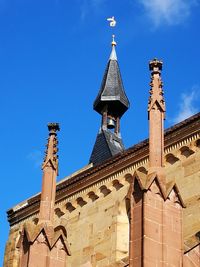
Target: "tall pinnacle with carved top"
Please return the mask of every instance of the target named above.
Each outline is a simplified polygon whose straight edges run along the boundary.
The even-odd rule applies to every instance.
[[[39,216],[39,221],[35,223],[31,222],[26,222],[22,225],[19,236],[17,247],[19,250],[19,260],[16,266],[23,267],[34,267],[38,266],[42,267],[61,266],[66,266],[67,260],[67,255],[70,255],[70,249],[67,240],[67,234],[65,226],[62,222],[58,224],[54,222],[54,211],[56,188],[56,177],[58,173],[58,168],[57,143],[58,145],[57,136],[57,131],[59,131],[59,127],[58,123],[48,123],[49,135],[46,153],[42,167],[43,171],[42,187]]]
[[[151,72],[150,95],[148,106],[149,130],[149,161],[150,167],[149,172],[156,172],[163,175],[163,169],[164,163],[163,165],[164,145],[164,129],[165,109],[165,105],[163,89],[163,84],[161,79],[162,61],[156,60],[158,59],[153,59],[149,64],[149,68]]]
[[[41,200],[40,205],[39,220],[41,221],[45,221],[53,224],[54,208],[55,201],[56,185],[56,178],[58,174],[58,158],[57,154],[58,148],[57,149],[58,142],[57,137],[57,133],[60,129],[58,123],[49,123],[48,125],[49,135],[46,153],[42,167],[43,173],[42,185]]]

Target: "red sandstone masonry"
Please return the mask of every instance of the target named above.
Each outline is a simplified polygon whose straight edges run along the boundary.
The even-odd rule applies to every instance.
[[[131,259],[129,265],[132,267],[132,266],[137,267],[141,266],[142,262],[142,249],[143,251],[142,244],[142,239],[143,231],[142,227],[143,207],[143,193],[140,189],[137,183],[135,189],[137,190],[133,195],[133,199],[132,216],[132,222],[130,227],[131,235],[130,239],[132,243],[130,246],[130,253]]]
[[[164,127],[163,122],[165,115],[165,103],[163,95],[162,81],[161,79],[162,61],[155,59],[149,62],[149,68],[151,72],[151,81],[150,85],[151,87],[149,100],[148,107],[149,129],[149,173],[155,172],[159,173],[163,173],[163,169],[164,163],[163,165],[164,149]]]
[[[182,265],[183,250],[182,229],[182,209],[181,204],[177,202],[176,197],[174,190],[170,193],[169,199],[166,200],[164,205],[163,224],[163,234],[164,256],[164,263],[169,265],[169,267],[174,266],[181,267]]]
[[[52,249],[50,253],[50,263],[49,267],[53,267],[57,266],[62,267],[66,267],[66,253],[64,249],[63,250],[63,245],[59,239],[56,244]]]
[[[198,246],[186,253],[183,258],[183,267],[199,267],[200,265],[200,245],[198,245]]]
[[[160,195],[159,188],[153,183],[149,191],[147,191],[144,195],[144,213],[143,217],[144,221],[144,266],[149,266],[149,261],[151,262],[152,266],[162,266],[163,253],[162,248],[162,237],[163,239],[162,232],[163,219],[162,216],[162,209],[161,209],[156,206],[156,202],[160,202],[159,206],[163,204],[163,199]]]
[[[182,231],[182,207],[175,190],[173,189],[166,200],[163,196],[156,178],[147,191],[140,189],[138,182],[136,181],[137,186],[134,187],[135,191],[133,194],[134,199],[133,204],[133,210],[132,212],[133,220],[130,227],[132,241],[130,254],[131,256],[129,266],[134,267],[182,267],[183,248]]]
[[[30,267],[49,266],[47,265],[48,261],[48,253],[49,249],[44,237],[41,233],[33,245],[30,246],[29,257],[29,261],[27,266]]]

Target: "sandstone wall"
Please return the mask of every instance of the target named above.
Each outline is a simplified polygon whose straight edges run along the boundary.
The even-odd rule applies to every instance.
[[[99,181],[78,191],[74,194],[66,197],[56,203],[55,216],[55,227],[61,222],[65,224],[68,236],[68,240],[72,255],[68,257],[68,263],[67,267],[103,267],[126,266],[129,246],[129,223],[126,208],[126,203],[125,198],[129,188],[129,182],[126,180],[127,174],[132,175],[136,169],[145,174],[148,169],[148,159],[146,158],[123,167],[117,172],[113,169],[108,173],[106,177],[102,177]],[[200,144],[199,133],[165,149],[165,168],[168,181],[176,180],[178,186],[182,197],[187,206],[183,211],[183,238],[188,247],[194,246],[194,237],[195,233],[199,231],[200,223],[200,195],[199,191],[200,179]],[[18,267],[19,251],[17,248],[17,244],[19,237],[19,230],[25,221],[37,222],[37,214],[34,214],[22,221],[12,226],[6,248],[4,267]]]

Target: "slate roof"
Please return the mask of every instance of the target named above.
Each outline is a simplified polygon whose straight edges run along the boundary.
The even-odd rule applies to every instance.
[[[122,142],[122,139],[120,138],[114,133],[108,130],[103,130],[103,128],[97,136],[96,140],[89,162],[94,164],[94,165],[98,164],[123,151],[124,151],[124,146]]]
[[[107,104],[111,111],[116,112],[117,112],[117,114],[120,118],[129,107],[129,101],[126,95],[123,84],[117,59],[115,50],[112,50],[111,55],[106,68],[101,86],[98,94],[94,102],[93,107],[98,113],[102,114],[102,108]],[[113,49],[115,49],[114,46]]]

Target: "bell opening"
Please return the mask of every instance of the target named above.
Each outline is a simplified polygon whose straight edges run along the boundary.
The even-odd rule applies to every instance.
[[[107,121],[107,128],[110,129],[114,129],[115,127],[115,120],[111,118],[108,118]]]

